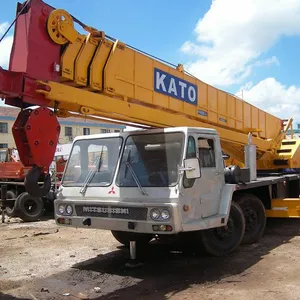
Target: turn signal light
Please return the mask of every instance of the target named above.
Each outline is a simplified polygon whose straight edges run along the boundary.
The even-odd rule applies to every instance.
[[[59,224],[71,225],[72,224],[72,220],[67,218],[58,218],[57,221]]]
[[[154,232],[155,231],[172,231],[172,226],[170,225],[166,225],[162,224],[164,225],[153,225],[152,227]]]
[[[190,209],[189,205],[184,205],[183,207],[183,211],[187,212],[187,211],[191,210]]]

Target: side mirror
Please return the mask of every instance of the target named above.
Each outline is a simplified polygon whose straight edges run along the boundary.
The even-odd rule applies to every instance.
[[[197,158],[189,158],[184,160],[184,167],[180,167],[179,170],[181,172],[185,172],[187,180],[188,179],[192,179],[201,178],[200,167],[199,159]]]

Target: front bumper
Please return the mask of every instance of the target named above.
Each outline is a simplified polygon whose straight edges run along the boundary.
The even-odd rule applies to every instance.
[[[180,232],[182,230],[177,203],[164,203],[154,204],[147,203],[121,202],[83,201],[67,201],[55,200],[55,220],[57,225],[80,228],[88,228],[121,231],[126,231],[138,233],[161,234],[172,234]],[[150,212],[153,208],[168,209],[171,214],[171,218],[168,220],[159,220],[155,221],[151,219]],[[58,213],[58,208],[60,204],[67,205],[71,205],[73,209],[73,214],[69,216]]]

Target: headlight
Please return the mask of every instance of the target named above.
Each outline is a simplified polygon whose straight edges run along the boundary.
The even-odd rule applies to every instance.
[[[65,206],[61,204],[61,205],[58,206],[58,211],[60,215],[61,213],[61,215],[65,213]]]
[[[170,218],[170,212],[168,210],[164,209],[161,213],[161,218],[164,220],[169,220]]]
[[[154,220],[158,220],[160,217],[160,211],[157,209],[152,209],[150,213],[150,217]]]
[[[71,215],[73,212],[72,206],[71,205],[67,205],[65,211],[67,215]]]
[[[167,209],[162,209],[162,210],[158,208],[153,208],[150,212],[150,216],[152,220],[159,221],[166,221],[170,219],[171,218],[171,214],[169,210]]]

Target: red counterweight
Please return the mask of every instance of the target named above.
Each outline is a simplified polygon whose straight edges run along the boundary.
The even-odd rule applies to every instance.
[[[55,64],[60,64],[61,47],[50,39],[47,29],[47,23],[49,14],[55,9],[40,0],[31,0],[24,10],[23,8],[27,2],[17,5],[17,16],[22,10],[22,12],[17,18],[15,25],[14,37],[12,49],[10,57],[9,68],[10,71],[20,72],[24,73],[29,77],[33,79],[43,80],[59,81],[60,74],[55,69]],[[37,103],[28,102],[32,105]],[[40,103],[41,106],[47,103]],[[26,89],[26,84],[23,85]],[[26,102],[26,99],[22,100]]]
[[[47,193],[50,188],[50,178],[47,174],[43,187],[38,186],[37,182],[43,177],[45,168],[47,170],[53,159],[60,132],[60,127],[56,117],[53,111],[49,109],[50,103],[41,93],[37,93],[38,85],[38,81],[59,81],[60,75],[55,66],[60,63],[61,46],[53,42],[48,34],[47,27],[48,15],[55,9],[40,0],[33,0],[22,3],[18,3],[17,8],[13,43],[9,65],[9,70],[5,70],[0,67],[0,97],[4,99],[6,104],[22,108],[13,126],[13,134],[20,157],[20,159],[24,166],[32,166],[33,168],[26,177],[25,184],[28,192],[33,196],[41,196]],[[25,109],[31,106],[42,106],[36,109]]]
[[[42,94],[36,92],[38,84],[37,81],[59,81],[60,75],[55,66],[60,63],[61,46],[53,42],[48,34],[47,27],[48,15],[55,9],[40,0],[27,1],[22,4],[18,3],[17,8],[13,43],[9,63],[9,70],[7,71],[0,68],[0,96],[4,98],[6,104],[22,108],[30,107],[34,105],[48,107],[50,101],[46,99]]]

